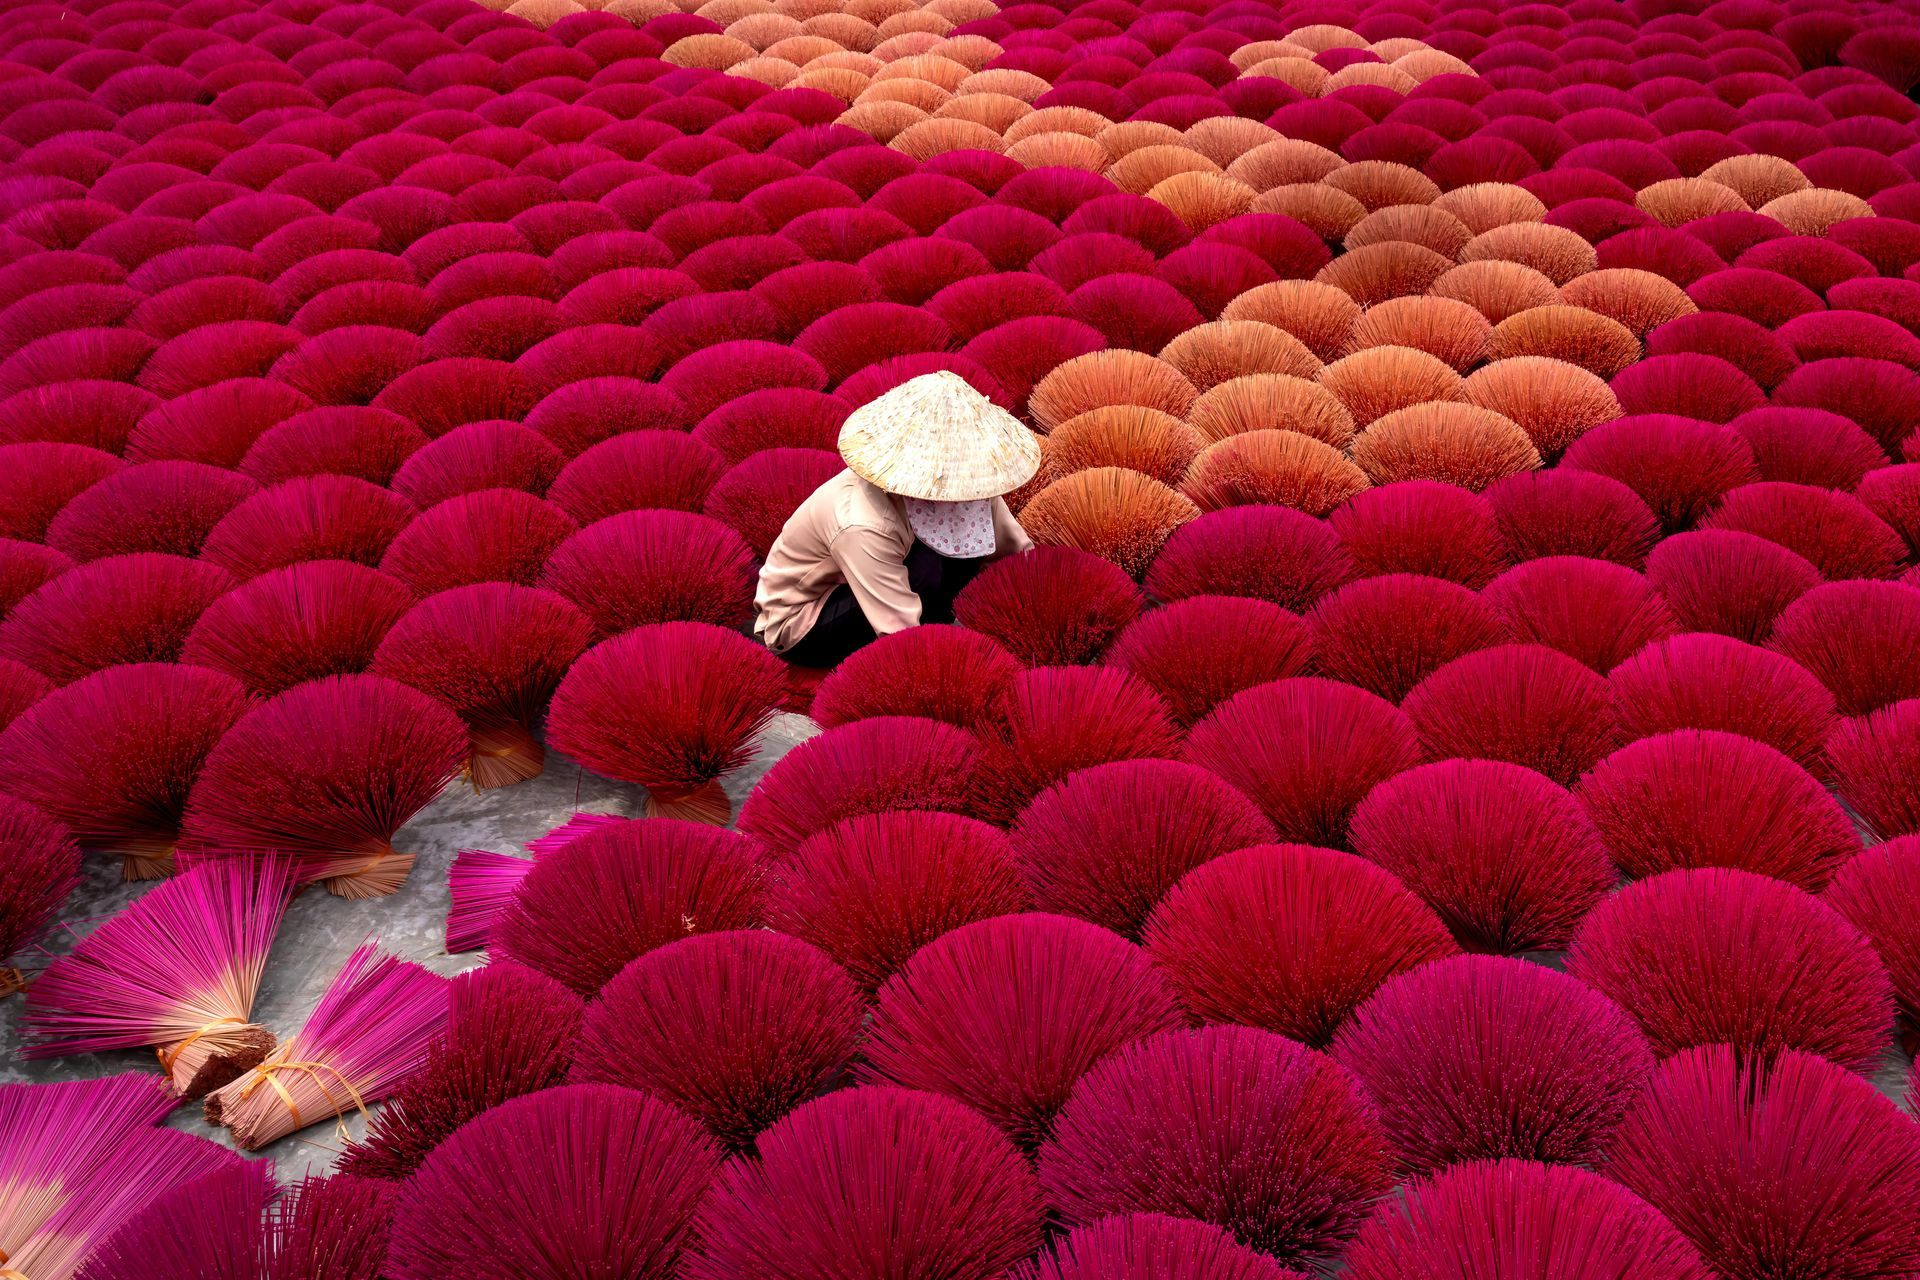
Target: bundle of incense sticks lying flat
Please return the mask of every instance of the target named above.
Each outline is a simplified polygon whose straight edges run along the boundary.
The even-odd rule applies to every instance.
[[[128,910],[106,922],[51,965],[31,989],[27,1008],[25,1057],[39,1058],[152,1045],[178,1093],[197,1098],[261,1062],[274,1047],[274,1035],[249,1021],[271,944],[293,891],[288,861],[270,858],[259,862],[216,862],[196,867],[146,893]]]
[[[509,905],[516,889],[533,864],[530,859],[479,849],[460,849],[448,871],[449,906],[445,927],[445,947],[450,954],[485,949],[494,920]]]
[[[451,954],[486,948],[494,920],[510,903],[518,885],[532,865],[529,858],[477,849],[460,849],[448,873],[450,901],[446,925],[446,948]],[[565,822],[526,844],[531,858],[537,858],[597,828],[629,821],[620,815],[576,812]]]
[[[318,1121],[341,1116],[388,1095],[423,1064],[430,1044],[445,1024],[448,1008],[445,978],[386,953],[369,942],[351,954],[300,1032],[260,1064],[206,1097],[207,1120],[231,1128],[237,1146],[251,1151]]]

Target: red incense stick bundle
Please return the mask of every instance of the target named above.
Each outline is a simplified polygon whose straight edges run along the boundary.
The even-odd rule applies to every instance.
[[[1112,1277],[1146,1276],[1158,1280],[1303,1280],[1303,1273],[1283,1268],[1278,1262],[1239,1243],[1227,1231],[1202,1221],[1148,1212],[1111,1216],[1059,1238],[1050,1251],[1008,1273],[1017,1280],[1108,1280]]]
[[[655,1280],[682,1274],[683,1255],[693,1242],[692,1220],[722,1162],[722,1153],[693,1120],[649,1095],[605,1085],[571,1085],[512,1100],[473,1120],[434,1152],[397,1194],[388,1275],[395,1280],[496,1280],[597,1276]]]
[[[558,981],[519,964],[497,961],[454,978],[449,985],[447,1024],[430,1047],[424,1067],[401,1086],[369,1126],[365,1137],[345,1151],[338,1168],[355,1176],[396,1182],[408,1178],[440,1143],[469,1120],[509,1099],[564,1083],[574,1057],[574,1041],[583,1017],[583,1000]]]
[[[20,969],[5,966],[5,960],[22,952],[50,924],[50,918],[80,882],[81,852],[68,828],[24,802],[0,794],[0,865],[6,866],[6,874],[0,877],[0,999],[25,985]]]
[[[1429,1180],[1415,1184],[1401,1202],[1383,1205],[1363,1228],[1347,1256],[1348,1274],[1359,1280],[1454,1280],[1466,1276],[1609,1276],[1627,1280],[1704,1280],[1713,1275],[1684,1235],[1644,1201],[1616,1184],[1584,1170],[1518,1159],[1456,1163]]]
[[[379,1280],[386,1260],[394,1193],[390,1183],[344,1174],[324,1178],[309,1176],[283,1193],[269,1214],[267,1225],[267,1250],[270,1260],[261,1280]]]
[[[235,678],[205,668],[164,662],[113,665],[51,692],[14,720],[0,736],[0,759],[7,760],[8,791],[67,825],[84,848],[121,856],[127,880],[157,879],[171,871],[186,799],[210,752],[247,709],[246,691]]]
[[[347,960],[303,1028],[268,1059],[207,1097],[205,1107],[208,1121],[231,1128],[236,1145],[252,1151],[322,1119],[341,1116],[392,1093],[424,1064],[429,1046],[447,1021],[446,978],[378,950],[371,942],[357,949]]]
[[[467,727],[442,704],[427,695],[376,675],[347,675],[306,682],[252,706],[211,751],[189,797],[181,834],[186,860],[255,859],[263,852],[282,852],[295,861],[300,880],[323,880],[330,892],[354,899],[395,892],[411,868],[413,855],[393,850],[393,835],[458,773],[470,751]]]
[[[224,862],[200,866],[158,886],[83,939],[71,953],[56,960],[32,986],[27,1005],[25,1058],[43,1058],[151,1045],[180,1094],[196,1098],[258,1064],[274,1048],[274,1035],[249,1020],[275,933],[291,897],[291,872],[285,861],[270,859],[258,863]]]
[[[425,599],[394,624],[375,653],[369,670],[409,685],[442,701],[463,718],[472,739],[466,774],[476,790],[508,785],[539,775],[545,752],[533,729],[564,673],[589,643],[591,626],[569,601],[553,593],[503,582],[483,582],[455,588]]]

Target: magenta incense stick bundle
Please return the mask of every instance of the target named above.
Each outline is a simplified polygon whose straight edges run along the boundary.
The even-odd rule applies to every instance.
[[[448,873],[450,901],[446,925],[446,948],[451,954],[487,948],[494,920],[508,907],[518,886],[533,864],[530,858],[476,849],[460,849]],[[526,844],[527,852],[534,859],[600,827],[629,821],[618,815],[576,812],[564,823]]]
[[[131,1216],[89,1254],[75,1280],[374,1280],[385,1258],[392,1189],[387,1183],[346,1176],[308,1177],[281,1191],[269,1161],[234,1160],[192,1181],[176,1185]]]
[[[447,1021],[446,978],[386,953],[368,942],[350,956],[299,1033],[265,1061],[206,1097],[207,1120],[231,1128],[236,1145],[253,1151],[281,1137],[322,1120],[342,1116],[390,1094],[425,1062],[428,1048]]]
[[[0,1086],[0,1267],[19,1252],[45,1222],[71,1200],[75,1188],[91,1178],[123,1137],[158,1123],[176,1104],[169,1089],[157,1078],[131,1073],[91,1080],[37,1085],[20,1084]]]
[[[480,849],[460,849],[448,871],[449,906],[445,926],[445,948],[451,954],[485,949],[495,918],[511,903],[513,894],[534,863],[529,859]]]
[[[241,1161],[232,1151],[191,1134],[153,1128],[175,1104],[165,1083],[148,1076],[128,1074],[80,1082],[0,1086],[0,1276],[8,1280],[69,1280],[82,1260],[123,1222],[170,1189]]]
[[[150,890],[125,912],[108,920],[47,969],[30,989],[25,1024],[28,1059],[153,1045],[175,1089],[184,1097],[198,1097],[260,1063],[274,1047],[274,1035],[251,1022],[251,1011],[271,945],[292,894],[291,868],[283,859],[223,862],[199,866]]]
[[[364,1138],[346,1149],[337,1167],[345,1173],[394,1183],[408,1178],[441,1142],[474,1117],[513,1098],[558,1086],[567,1079],[585,1007],[581,997],[558,981],[523,965],[496,961],[450,980],[446,1026],[430,1046],[424,1066],[396,1091],[369,1125]]]

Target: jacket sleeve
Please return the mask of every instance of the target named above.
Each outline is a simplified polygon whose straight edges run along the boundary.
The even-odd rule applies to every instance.
[[[831,555],[876,635],[885,635],[919,625],[923,603],[911,587],[904,556],[898,544],[879,530],[857,525],[844,528],[831,542]]]

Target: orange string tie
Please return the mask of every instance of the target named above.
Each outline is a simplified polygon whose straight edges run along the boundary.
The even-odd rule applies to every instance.
[[[345,1111],[321,1077],[322,1070],[331,1073],[362,1116],[370,1119],[370,1114],[359,1092],[338,1069],[327,1063],[318,1061],[275,1061],[270,1059],[254,1069],[255,1078],[242,1089],[239,1096],[244,1101],[264,1083],[274,1089],[294,1120],[297,1129],[307,1126],[290,1091],[274,1075],[282,1070],[303,1072],[313,1079],[330,1105],[336,1118],[343,1117]],[[340,1127],[344,1137],[345,1127],[343,1122]],[[1,1273],[0,1280],[8,1279]]]
[[[228,1016],[206,1023],[172,1046],[171,1051],[164,1045],[156,1048],[156,1055],[165,1072],[171,1074],[180,1055],[197,1040],[227,1025],[246,1025],[243,1018]]]

